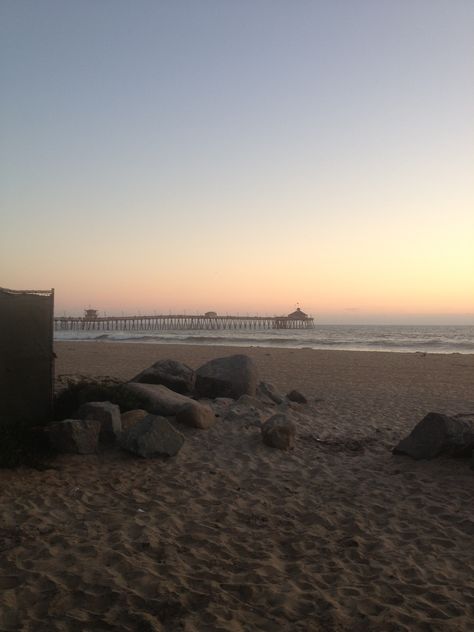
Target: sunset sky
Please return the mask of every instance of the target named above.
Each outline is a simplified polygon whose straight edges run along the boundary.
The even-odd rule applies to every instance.
[[[272,314],[292,311],[297,304],[323,322],[474,322],[474,2],[470,0],[319,0],[58,1],[1,0],[0,7],[0,286],[18,289],[56,289],[56,313],[78,314],[88,306],[110,313],[203,312]]]

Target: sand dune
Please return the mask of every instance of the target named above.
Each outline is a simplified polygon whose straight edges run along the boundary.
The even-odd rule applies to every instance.
[[[390,449],[429,409],[449,413],[474,412],[474,356],[331,352],[250,348],[246,351],[256,359],[263,377],[281,389],[298,388],[310,397],[311,419],[301,416],[295,450],[287,454],[264,446],[257,427],[244,421],[219,421],[207,431],[179,428],[186,436],[185,446],[174,459],[141,461],[113,449],[96,456],[63,456],[50,471],[21,470],[0,472],[0,589],[0,630],[48,631],[52,630],[267,631],[466,631],[474,629],[474,474],[466,461],[442,458],[426,463],[391,454]],[[59,343],[57,369],[60,374],[111,375],[126,379],[159,358],[171,357],[196,366],[209,358],[235,352],[235,348],[161,346],[100,343]]]

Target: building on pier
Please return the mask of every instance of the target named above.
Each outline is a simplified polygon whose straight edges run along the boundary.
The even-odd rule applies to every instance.
[[[305,329],[313,327],[313,318],[310,317],[305,313],[298,307],[295,311],[291,313],[286,316],[279,316],[275,317],[274,322],[273,329]]]
[[[307,314],[305,314],[298,306],[297,308],[294,312],[290,313],[287,317],[288,319],[299,320],[305,320],[309,318]]]

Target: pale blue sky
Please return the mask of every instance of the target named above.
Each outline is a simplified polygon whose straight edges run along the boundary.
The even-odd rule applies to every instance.
[[[343,313],[348,306],[369,314],[396,314],[400,311],[461,314],[474,311],[474,260],[469,253],[474,244],[474,4],[473,0],[245,1],[40,1],[3,0],[0,4],[1,154],[0,174],[2,221],[0,286],[56,286],[58,309],[78,310],[91,303],[102,309],[200,309],[212,304],[223,310],[279,312],[299,301],[311,312]],[[443,265],[434,270],[444,250]]]

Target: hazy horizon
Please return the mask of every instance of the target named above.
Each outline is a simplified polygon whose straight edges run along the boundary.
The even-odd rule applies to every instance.
[[[376,314],[356,313],[352,310],[348,310],[349,313],[320,313],[316,311],[304,310],[307,315],[314,318],[315,326],[333,325],[360,326],[368,325],[397,326],[474,326],[474,314]],[[202,315],[207,311],[216,311],[212,306],[208,309],[150,309],[108,310],[98,309],[98,317],[146,316],[176,314],[187,315]],[[286,310],[272,311],[241,310],[241,309],[217,311],[217,316],[283,316],[288,314],[292,308]],[[61,310],[55,309],[55,317],[74,317],[83,316],[85,309]]]
[[[273,1],[224,3],[214,0],[167,2],[107,0],[96,4],[46,1],[2,2],[0,6],[0,56],[2,148],[0,152],[0,286],[17,289],[56,288],[56,313],[77,315],[90,306],[106,313],[196,313],[287,314],[298,304],[322,324],[474,324],[474,3],[469,1],[416,0],[410,3],[363,0],[357,3]]]

